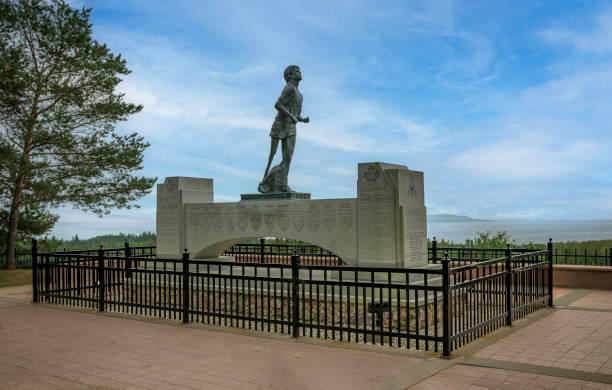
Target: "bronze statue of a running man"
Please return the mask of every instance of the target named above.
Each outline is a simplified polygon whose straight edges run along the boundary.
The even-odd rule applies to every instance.
[[[284,72],[284,77],[287,83],[275,104],[275,107],[278,112],[272,126],[270,134],[271,140],[271,145],[269,157],[263,179],[259,186],[258,190],[263,193],[276,192],[293,192],[288,184],[288,174],[296,140],[296,126],[297,122],[309,123],[309,117],[300,117],[303,97],[298,88],[299,83],[302,79],[300,68],[295,65],[289,65]],[[279,141],[282,141],[282,162],[270,170],[270,167],[277,150]]]

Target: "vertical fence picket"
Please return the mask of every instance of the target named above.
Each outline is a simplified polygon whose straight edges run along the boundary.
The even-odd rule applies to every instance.
[[[101,245],[98,251],[98,308],[100,312],[105,312],[105,288],[104,267],[105,269],[104,260],[104,252]]]
[[[510,245],[508,243],[505,253],[505,273],[506,271],[505,280],[505,291],[506,319],[506,326],[511,326],[513,321],[512,312],[512,262]]]
[[[50,261],[49,254],[45,255],[44,276],[44,288],[45,302],[49,302],[50,300],[50,281],[51,277],[50,272]]]
[[[291,267],[292,271],[291,278],[291,285],[292,283],[291,291],[292,305],[291,303],[292,321],[292,337],[298,337],[299,335],[300,322],[299,321],[299,294],[298,296],[300,279],[299,280],[300,259],[300,255],[291,255]]]
[[[188,323],[189,304],[190,300],[189,299],[189,254],[185,248],[182,258],[182,302],[183,306],[182,317],[182,323]]]
[[[436,237],[434,237],[432,243],[432,257],[433,263],[437,263],[437,244]]]
[[[37,240],[34,238],[32,238],[32,252],[31,250],[32,256],[32,279],[33,293],[32,300],[35,304],[39,301],[38,280],[38,263],[37,259],[38,255],[37,254],[38,250],[37,249]]]
[[[450,279],[450,269],[449,265],[448,252],[446,252],[442,264],[442,288],[443,310],[443,352],[442,356],[446,358],[450,358],[451,346],[451,312],[450,314],[451,307],[450,302],[451,298]]]
[[[553,260],[552,256],[553,248],[552,238],[550,238],[547,247],[548,251],[547,255],[548,267],[548,306],[553,307]]]
[[[261,238],[260,241],[260,248],[259,246],[260,254],[260,263],[264,263],[265,261],[265,238]]]

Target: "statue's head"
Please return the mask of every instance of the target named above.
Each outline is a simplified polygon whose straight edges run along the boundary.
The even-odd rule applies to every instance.
[[[290,65],[285,69],[284,74],[284,78],[287,82],[292,79],[297,80],[302,80],[301,73],[299,66],[295,65]]]

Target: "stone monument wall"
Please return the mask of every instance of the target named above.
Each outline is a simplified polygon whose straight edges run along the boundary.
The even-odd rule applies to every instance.
[[[213,203],[213,179],[171,177],[158,187],[157,234],[157,252],[160,257],[180,257],[183,248],[187,248],[194,258],[217,258],[226,249],[239,242],[258,237],[282,237],[305,241],[322,247],[335,253],[350,265],[389,267],[414,267],[427,265],[427,236],[423,173],[409,170],[406,166],[374,162],[358,164],[357,198],[338,199],[244,200],[239,202]]]

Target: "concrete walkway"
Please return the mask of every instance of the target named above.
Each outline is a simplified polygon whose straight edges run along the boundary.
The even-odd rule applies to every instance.
[[[0,288],[0,389],[331,389],[486,389],[509,388],[612,389],[612,306],[612,291],[555,290],[559,310],[542,310],[511,328],[503,329],[456,352],[453,360],[444,360],[433,354],[336,342],[326,342],[307,338],[296,341],[284,336],[224,328],[204,328],[198,325],[182,325],[172,321],[154,320],[40,304],[30,304],[31,292],[30,287]]]

